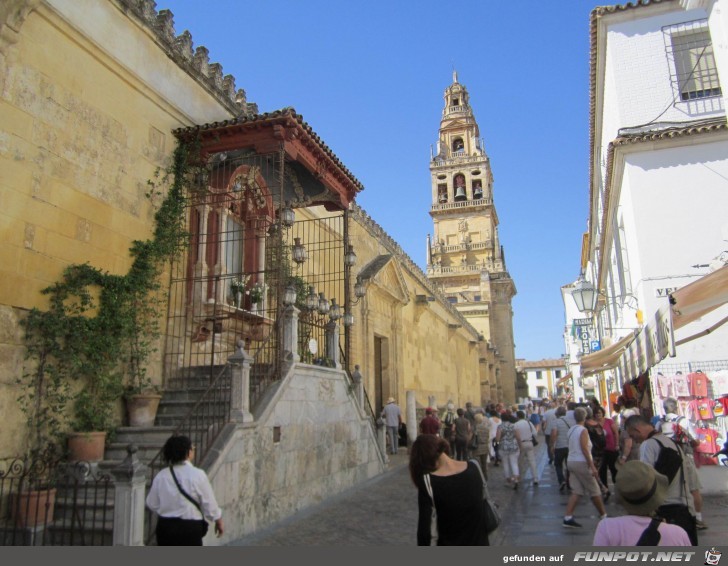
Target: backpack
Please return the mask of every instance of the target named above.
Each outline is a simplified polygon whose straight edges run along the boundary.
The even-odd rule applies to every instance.
[[[679,445],[673,442],[675,446],[676,450],[669,449],[661,442],[655,438],[656,442],[660,445],[660,451],[657,459],[654,464],[654,469],[668,478],[668,483],[671,484],[677,474],[681,470],[683,459]]]
[[[448,411],[445,416],[443,421],[445,425],[449,426],[453,424],[454,420],[454,415],[453,413]]]

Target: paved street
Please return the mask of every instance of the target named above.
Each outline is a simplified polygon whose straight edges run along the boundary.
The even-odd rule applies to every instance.
[[[417,500],[416,491],[409,478],[405,451],[401,450],[400,454],[391,458],[389,469],[386,473],[294,516],[268,529],[230,544],[236,546],[363,546],[416,545]],[[576,510],[575,518],[584,525],[584,529],[565,529],[561,524],[568,495],[559,493],[553,466],[548,466],[543,437],[537,448],[539,468],[539,486],[533,486],[529,471],[522,485],[517,492],[505,487],[501,467],[489,468],[489,488],[491,494],[500,506],[504,520],[502,525],[491,539],[491,545],[510,546],[590,546],[598,517],[590,502],[582,500]],[[705,496],[703,516],[710,528],[699,532],[700,547],[725,544],[728,539],[728,495]],[[613,496],[607,503],[608,512],[612,517],[624,513]]]

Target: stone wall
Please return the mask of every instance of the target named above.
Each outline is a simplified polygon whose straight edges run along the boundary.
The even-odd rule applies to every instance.
[[[225,517],[226,533],[222,540],[209,535],[206,544],[220,544],[257,531],[383,472],[385,465],[371,421],[359,407],[343,371],[304,364],[294,364],[274,396],[253,423],[240,426],[230,431],[223,449],[208,468],[208,474]]]
[[[23,374],[22,318],[30,307],[46,308],[47,298],[40,291],[58,280],[66,265],[88,262],[113,274],[125,274],[131,262],[128,251],[133,240],[149,238],[153,225],[154,204],[145,196],[157,169],[166,167],[175,145],[172,129],[228,118],[255,110],[218,63],[210,63],[206,49],[200,45],[193,54],[190,34],[175,35],[172,13],[155,11],[153,0],[110,0],[80,3],[73,0],[7,0],[0,9],[0,237],[0,407],[6,423],[0,432],[0,456],[22,452],[23,415],[18,411],[16,379]],[[149,374],[160,378],[158,359]]]

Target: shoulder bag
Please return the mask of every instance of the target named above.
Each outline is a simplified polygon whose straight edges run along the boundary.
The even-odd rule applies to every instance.
[[[431,545],[436,547],[438,538],[437,521],[437,517],[435,504],[430,478],[430,474],[424,474],[424,483],[428,494],[432,502],[432,508],[430,525],[431,537]]]
[[[485,517],[487,534],[490,534],[497,529],[501,522],[501,517],[496,504],[492,500],[489,494],[485,477],[478,461],[472,458],[472,461],[477,468],[481,476],[482,481],[483,501],[482,499],[483,510]]]
[[[203,537],[208,533],[209,525],[205,517],[200,504],[195,500],[183,489],[176,476],[171,465],[170,465],[169,469],[177,487],[181,494],[193,504],[198,510],[202,514],[202,519],[199,521],[202,534],[201,536]]]
[[[661,539],[661,534],[658,529],[662,519],[660,518],[652,518],[651,522],[641,535],[635,546],[658,546],[658,544]]]

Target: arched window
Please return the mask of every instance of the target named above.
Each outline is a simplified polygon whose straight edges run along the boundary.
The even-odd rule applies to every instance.
[[[455,138],[452,143],[452,149],[453,153],[458,154],[463,153],[465,148],[464,147],[464,143],[462,138]]]

